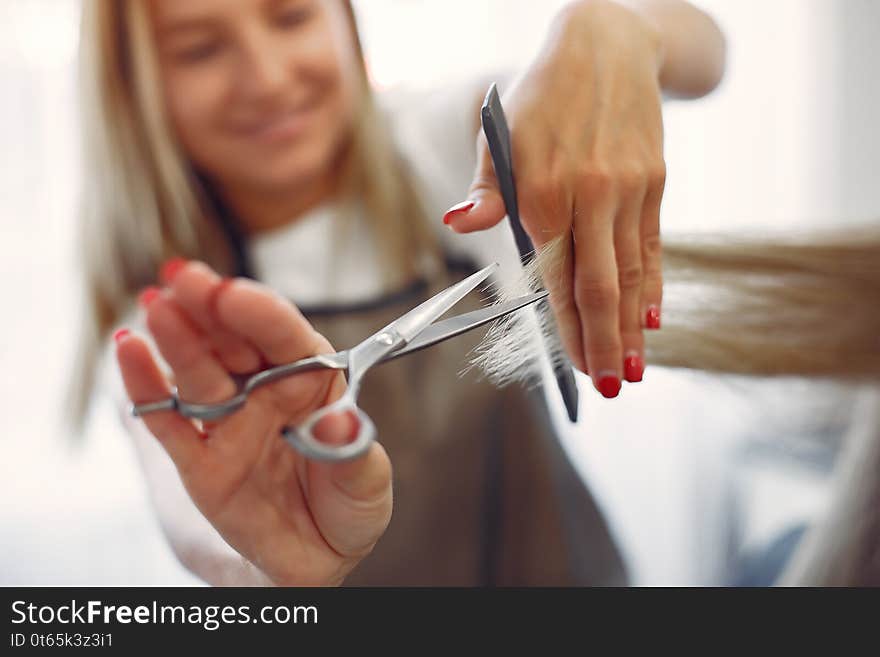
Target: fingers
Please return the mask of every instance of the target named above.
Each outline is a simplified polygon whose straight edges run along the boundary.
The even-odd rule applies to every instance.
[[[192,321],[191,316],[177,305],[169,292],[162,292],[153,298],[146,307],[146,322],[160,352],[174,373],[179,396],[182,400],[199,403],[211,403],[225,400],[236,394],[236,385],[223,365],[212,352],[210,342]]]
[[[300,475],[311,510],[311,515],[324,539],[339,555],[358,559],[368,553],[385,529],[390,519],[392,506],[391,463],[380,443],[374,442],[365,455],[355,460],[337,463],[307,460],[299,461]],[[355,439],[359,426],[357,416],[351,412],[326,414],[314,427],[314,436],[322,442],[333,445],[344,445]]]
[[[340,554],[352,557],[360,557],[367,553],[383,533],[390,520],[393,502],[391,463],[383,447],[375,441],[363,457],[350,462],[332,463],[309,461],[307,481],[309,499],[313,507],[313,515],[325,540]],[[334,420],[335,428],[323,427],[318,439],[344,443],[351,439],[357,428],[357,419],[338,416]],[[327,435],[334,430],[335,436]]]
[[[270,364],[281,364],[290,362],[328,350],[329,345],[293,305],[267,288],[247,279],[235,279],[226,281],[215,288],[214,308],[216,317],[222,326],[234,334],[242,338],[255,347]]]
[[[620,329],[620,292],[614,246],[614,222],[607,215],[613,212],[613,208],[595,203],[593,208],[588,207],[582,210],[578,204],[576,209],[584,214],[593,211],[594,216],[578,216],[574,224],[574,247],[576,263],[574,282],[574,295],[583,332],[584,350],[589,370],[595,387],[604,396],[608,398],[617,396],[621,388],[622,348]]]
[[[215,318],[226,330],[250,343],[270,365],[284,364],[322,353],[332,352],[330,344],[321,336],[292,304],[266,287],[246,279],[228,279],[216,287],[213,303]],[[311,411],[337,398],[344,389],[344,378],[340,372],[332,370],[319,370],[279,380],[269,387],[256,391],[252,398],[255,403],[261,403],[265,399],[283,409],[293,421],[300,421]]]
[[[339,446],[347,444],[355,439],[359,428],[359,422],[357,417],[351,410],[341,413],[329,413],[323,416],[313,427],[313,432],[316,439],[327,444]]]
[[[131,400],[136,404],[158,401],[169,397],[171,393],[167,381],[155,362],[146,343],[140,338],[124,332],[117,340],[116,355],[126,390]],[[200,454],[204,448],[198,429],[187,419],[172,411],[166,411],[147,414],[142,419],[152,434],[159,440],[182,474],[198,462]]]
[[[661,163],[653,174],[645,200],[641,220],[640,236],[642,252],[643,274],[641,315],[646,329],[659,329],[661,325],[660,311],[662,300],[662,248],[660,236],[660,211],[665,182],[665,168]]]
[[[383,494],[390,483],[390,464],[386,456],[371,449],[365,457],[351,462],[318,464],[317,471],[328,476],[332,483],[350,498],[361,502],[370,501]],[[344,445],[355,439],[359,429],[359,421],[356,415],[351,411],[343,413],[332,413],[325,416],[314,427],[315,438],[323,442],[334,445]]]
[[[493,166],[484,135],[481,134],[477,141],[477,163],[475,173],[467,195],[467,200],[454,206],[447,211],[443,218],[444,223],[455,232],[464,233],[487,229],[495,225],[505,217],[506,213],[504,202],[499,189]]]
[[[549,293],[549,300],[555,317],[556,329],[563,347],[578,371],[587,372],[587,364],[585,356],[581,322],[574,298],[574,282],[575,260],[572,235],[570,231],[566,231],[552,242],[538,248],[542,262],[542,276],[544,284]]]
[[[202,263],[177,260],[174,268],[164,267],[162,277],[172,292],[175,300],[179,306],[185,309],[191,321],[209,338],[214,352],[218,359],[228,371],[239,374],[249,373],[259,370],[261,366],[261,356],[258,350],[242,338],[231,333],[219,324],[213,304],[218,290],[223,281],[219,275]]]
[[[193,326],[198,322],[215,348],[202,355],[214,359],[214,365],[236,372],[252,372],[262,368],[265,363],[276,364],[291,362],[317,353],[330,351],[330,346],[311,326],[293,305],[266,287],[244,279],[223,279],[202,262],[190,262],[180,269],[171,282],[170,292],[176,305],[182,307]],[[281,393],[284,408],[296,415],[314,405],[326,402],[334,376],[329,371],[307,374],[278,382],[271,390]],[[253,397],[255,401],[263,400],[264,395],[259,392]]]
[[[634,190],[624,202],[614,226],[614,247],[617,265],[618,283],[620,294],[619,310],[620,334],[623,353],[623,378],[630,383],[642,381],[644,368],[644,342],[642,330],[642,304],[643,268],[640,224],[644,193]]]
[[[574,366],[582,372],[587,372],[587,362],[584,350],[583,329],[575,298],[575,287],[574,278],[577,267],[572,229],[573,201],[561,183],[548,178],[547,170],[537,170],[524,166],[521,186],[517,189],[523,227],[540,255],[543,282],[550,294],[549,298],[556,322],[556,328],[561,341]]]
[[[230,371],[251,372],[262,368],[265,363],[282,364],[331,350],[330,345],[310,325],[293,305],[266,287],[244,279],[222,279],[202,262],[180,263],[169,281],[170,289],[146,295],[147,325],[154,336],[160,351],[175,373],[180,397],[188,401],[208,403],[226,400],[238,391]],[[298,418],[309,410],[328,401],[330,393],[342,391],[333,387],[336,379],[345,382],[336,372],[325,371],[309,373],[283,380],[254,394],[242,411],[223,421],[231,429],[254,420],[248,409],[268,403],[279,404],[289,416]]]

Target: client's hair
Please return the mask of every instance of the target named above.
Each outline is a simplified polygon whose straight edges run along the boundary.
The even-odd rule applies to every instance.
[[[864,229],[857,231],[817,234],[804,238],[767,240],[724,237],[703,237],[664,242],[664,279],[663,330],[646,332],[646,359],[647,363],[742,375],[831,377],[850,381],[880,379],[880,229]],[[516,312],[491,329],[472,360],[493,381],[499,384],[536,378],[540,365],[538,341],[534,340],[534,314]],[[543,279],[558,275],[566,258],[572,257],[569,239],[559,238],[548,243],[524,269],[522,277],[498,290],[499,301],[540,289]],[[537,314],[553,359],[565,358],[546,306]]]
[[[646,362],[719,373],[764,377],[795,376],[864,383],[880,383],[880,229],[872,227],[781,239],[716,236],[664,241],[663,329],[646,334]],[[811,537],[805,541],[783,582],[817,585],[880,584],[880,408],[871,405],[857,417],[835,475],[848,477],[837,484],[827,519],[817,524]],[[546,346],[552,361],[565,358],[546,305],[534,313],[514,313],[490,329],[471,361],[496,383],[537,379]],[[573,256],[568,236],[548,243],[525,268],[521,279],[498,291],[501,300],[539,289],[542,279],[558,275],[565,260]]]

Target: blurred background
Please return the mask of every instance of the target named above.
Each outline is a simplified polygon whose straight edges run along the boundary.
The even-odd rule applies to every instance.
[[[154,520],[133,452],[106,400],[95,403],[84,441],[67,436],[60,405],[79,325],[77,255],[74,251],[78,183],[86,173],[78,165],[76,76],[79,0],[0,0],[0,254],[0,294],[5,308],[0,329],[0,584],[198,584],[171,555]],[[846,425],[847,392],[797,381],[763,382],[723,380],[649,366],[643,385],[626,387],[620,399],[603,403],[589,388],[582,392],[581,423],[563,435],[566,448],[593,487],[627,559],[634,585],[707,585],[749,581],[763,556],[787,534],[805,526],[823,509],[834,447]],[[665,103],[668,180],[662,219],[664,232],[803,230],[832,223],[872,221],[880,217],[880,190],[874,174],[880,136],[874,125],[880,103],[880,83],[876,75],[880,4],[871,0],[701,0],[695,3],[713,15],[728,37],[728,70],[722,86],[706,100]],[[519,70],[535,52],[561,0],[364,0],[356,1],[371,74],[376,86],[436,86],[466,77]]]

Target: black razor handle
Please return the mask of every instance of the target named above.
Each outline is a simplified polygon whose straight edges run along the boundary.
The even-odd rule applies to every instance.
[[[492,83],[481,108],[481,119],[483,131],[486,136],[489,150],[509,221],[519,253],[521,261],[524,265],[529,262],[534,255],[534,246],[525,231],[520,220],[512,162],[511,146],[509,129],[501,103],[496,84]],[[572,368],[564,363],[558,363],[555,367],[555,376],[570,422],[576,422],[578,414],[578,392]]]

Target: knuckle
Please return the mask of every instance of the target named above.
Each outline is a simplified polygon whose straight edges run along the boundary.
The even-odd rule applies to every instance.
[[[523,181],[523,185],[524,197],[534,204],[539,204],[545,207],[556,202],[560,196],[561,185],[555,177],[550,175],[541,175],[539,176],[533,176]]]
[[[475,174],[469,189],[470,194],[471,193],[482,191],[486,191],[495,189],[495,181],[491,174],[482,170],[478,170]]]
[[[581,166],[577,174],[580,188],[589,196],[593,198],[605,196],[612,192],[614,185],[614,176],[611,170],[607,165],[591,162]]]
[[[592,310],[608,310],[616,307],[619,302],[619,288],[615,280],[602,279],[586,276],[578,279],[576,284],[575,297],[578,306],[583,309]]]
[[[642,246],[643,252],[647,261],[660,261],[662,254],[662,242],[659,233],[652,231],[642,236]]]
[[[643,189],[646,185],[647,175],[643,166],[638,163],[631,162],[622,164],[618,168],[615,177],[617,181],[617,187],[624,193],[629,194],[637,192]]]
[[[649,184],[661,190],[664,188],[667,175],[667,168],[664,160],[660,159],[660,160],[652,164],[649,170],[648,175]]]
[[[643,269],[641,263],[633,262],[635,263],[629,263],[619,267],[618,272],[618,277],[619,287],[622,292],[637,290],[641,287],[643,276]]]

